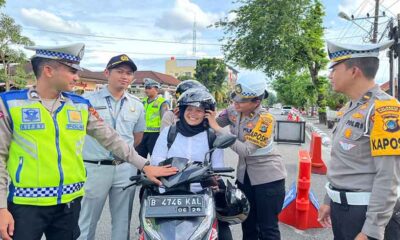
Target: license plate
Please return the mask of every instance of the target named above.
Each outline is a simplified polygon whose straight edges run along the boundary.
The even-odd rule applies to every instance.
[[[197,197],[150,197],[149,199],[149,203],[150,207],[156,207],[173,206],[198,207],[202,207],[203,205],[203,197],[195,196]]]
[[[201,196],[156,196],[148,197],[148,207],[146,211],[146,217],[173,217],[186,216],[184,217],[191,216],[204,216],[205,214],[204,198],[201,194]]]

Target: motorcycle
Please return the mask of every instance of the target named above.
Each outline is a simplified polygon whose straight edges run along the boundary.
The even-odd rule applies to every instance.
[[[144,189],[139,216],[140,220],[139,233],[139,240],[163,240],[167,239],[184,240],[214,240],[218,238],[218,226],[215,208],[214,193],[211,186],[206,186],[199,192],[191,192],[191,184],[196,183],[204,183],[217,176],[235,178],[223,173],[230,173],[235,170],[229,167],[216,169],[212,167],[210,155],[217,148],[227,148],[235,142],[236,137],[229,135],[221,135],[216,138],[212,147],[205,155],[204,162],[193,162],[188,159],[175,157],[166,160],[160,163],[160,165],[171,165],[179,169],[178,173],[172,176],[159,178],[162,183],[162,187],[157,186],[142,175],[133,176],[129,179],[134,182],[124,188],[127,188],[134,185],[141,185]]]

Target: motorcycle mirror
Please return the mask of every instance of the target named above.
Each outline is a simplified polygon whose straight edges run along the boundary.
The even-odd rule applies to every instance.
[[[213,144],[213,147],[216,148],[223,149],[228,147],[234,144],[236,140],[236,137],[234,135],[228,134],[225,134],[217,136]]]

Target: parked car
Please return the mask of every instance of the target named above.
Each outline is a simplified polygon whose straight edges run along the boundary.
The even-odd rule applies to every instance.
[[[292,109],[292,107],[290,106],[283,106],[281,110],[281,115],[288,115],[289,113]]]

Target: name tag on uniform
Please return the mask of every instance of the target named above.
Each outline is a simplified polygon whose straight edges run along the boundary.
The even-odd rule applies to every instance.
[[[108,108],[105,106],[95,106],[94,109],[99,110],[103,110]]]

